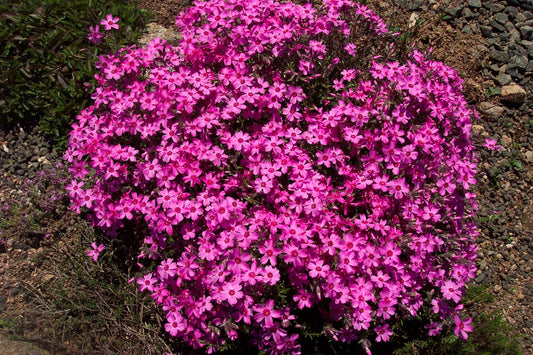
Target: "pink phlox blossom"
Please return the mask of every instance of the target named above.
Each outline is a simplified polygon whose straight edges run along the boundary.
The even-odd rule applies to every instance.
[[[325,278],[330,270],[330,266],[326,264],[325,264],[323,260],[311,260],[307,266],[307,267],[309,271],[309,276],[316,278],[318,277]]]
[[[162,261],[160,265],[157,268],[158,273],[162,280],[166,279],[175,275],[177,271],[177,264],[170,258],[167,259]]]
[[[266,301],[265,305],[258,304],[253,307],[253,309],[255,312],[254,319],[258,322],[264,323],[268,327],[273,327],[274,319],[281,318],[281,312],[274,309],[274,301],[270,299]]]
[[[297,294],[293,295],[293,300],[298,303],[298,308],[301,309],[312,306],[312,301],[311,301],[313,296],[312,294],[302,289],[300,289]]]
[[[445,299],[451,299],[455,302],[457,303],[461,300],[462,294],[461,288],[460,285],[452,281],[448,281],[443,282],[445,283],[441,286],[441,291]]]
[[[454,334],[463,340],[467,340],[468,338],[468,333],[472,332],[473,331],[473,327],[471,324],[473,319],[469,318],[464,320],[461,320],[459,316],[457,314],[454,318],[455,325],[456,325],[454,329]]]
[[[171,336],[176,336],[181,332],[185,331],[187,327],[187,323],[185,319],[180,315],[175,313],[167,317],[168,324],[167,322],[165,325],[165,330],[170,333]]]
[[[100,22],[101,25],[103,25],[105,30],[108,31],[112,29],[119,29],[119,23],[118,25],[119,17],[113,17],[113,15],[111,14],[107,14],[105,19],[102,19]]]
[[[377,327],[373,330],[377,333],[376,341],[379,342],[384,341],[384,342],[388,341],[393,333],[391,329],[388,328],[390,328],[389,324],[385,324]]]
[[[271,240],[267,240],[266,244],[262,245],[259,247],[259,251],[262,255],[261,259],[260,260],[261,264],[266,265],[268,261],[274,267],[277,263],[277,255],[279,255],[281,251],[281,250],[275,247],[274,246],[274,242]]]
[[[500,151],[502,147],[498,144],[496,140],[490,138],[486,138],[485,142],[483,143],[483,147],[485,147],[492,151],[496,150],[499,151]]]
[[[94,44],[99,44],[103,41],[100,39],[104,36],[103,35],[100,31],[99,33],[99,26],[97,25],[93,26],[90,26],[89,29],[90,33],[89,31],[88,37],[89,41]]]
[[[105,247],[103,244],[97,245],[94,241],[91,245],[93,249],[88,251],[86,254],[88,255],[86,256],[92,257],[93,261],[95,261],[98,259],[99,255],[105,248]]]
[[[242,286],[240,284],[236,283],[228,283],[223,286],[222,290],[223,298],[231,305],[235,305],[238,301],[238,300],[242,298],[244,294],[241,290],[242,290]]]
[[[137,282],[140,286],[140,290],[141,292],[145,290],[146,289],[151,292],[155,291],[154,290],[154,284],[155,284],[157,280],[154,276],[153,274],[147,274],[142,277],[137,279]]]

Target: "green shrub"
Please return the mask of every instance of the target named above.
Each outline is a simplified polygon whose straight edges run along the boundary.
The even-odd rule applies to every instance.
[[[18,124],[25,127],[38,125],[41,132],[57,146],[63,148],[66,144],[70,125],[78,112],[89,102],[90,96],[88,89],[93,78],[95,60],[99,54],[134,43],[147,23],[151,18],[151,14],[128,4],[125,0],[117,0],[110,3],[104,0],[5,0],[0,3],[0,124],[11,126]],[[113,43],[104,42],[98,49],[88,41],[89,26],[96,24],[109,13],[119,16],[121,26]]]

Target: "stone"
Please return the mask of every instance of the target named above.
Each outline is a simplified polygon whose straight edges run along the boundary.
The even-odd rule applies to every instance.
[[[522,36],[522,39],[530,41],[533,40],[533,26],[523,26],[519,28],[519,29]]]
[[[175,30],[168,28],[162,26],[154,22],[147,24],[147,33],[142,36],[139,40],[140,45],[145,45],[153,39],[157,37],[167,40],[170,44],[177,44],[182,37],[180,33]]]
[[[495,77],[495,79],[496,83],[500,86],[506,85],[510,83],[512,80],[511,76],[505,73],[501,72]]]
[[[472,134],[474,135],[478,135],[484,137],[488,137],[489,135],[485,128],[483,126],[479,125],[472,125],[471,130]]]
[[[462,16],[467,19],[473,18],[474,17],[474,13],[467,7],[465,7],[462,12]]]
[[[527,56],[522,55],[520,56],[514,56],[509,59],[508,66],[510,68],[515,68],[524,69],[526,68],[528,63],[528,59]]]
[[[468,0],[468,2],[467,2],[469,7],[476,8],[481,8],[481,1],[479,0]]]
[[[506,28],[510,28],[512,29],[508,29],[508,31],[510,38],[516,42],[520,42],[521,37],[520,32],[512,27],[512,25],[510,26],[506,26]]]
[[[493,47],[492,46],[489,50],[489,58],[499,62],[504,63],[508,62],[509,59],[509,55],[507,51],[502,50],[498,50]]]
[[[485,101],[486,102],[481,102],[478,108],[481,113],[492,119],[497,119],[503,115],[506,109],[502,107]]]
[[[512,84],[510,85],[506,85],[501,88],[501,96],[503,100],[514,103],[522,103],[525,101],[526,97],[526,91],[520,86],[516,84]]]
[[[498,22],[505,25],[508,21],[508,17],[505,13],[501,13],[501,12],[494,15],[494,19]]]
[[[501,142],[503,146],[508,148],[511,147],[511,146],[513,142],[512,138],[506,135],[502,135]],[[504,187],[505,189],[505,186]]]
[[[12,340],[9,339],[0,334],[0,349],[2,349],[2,354],[5,355],[50,355],[50,352],[38,347],[38,346],[28,342]]]
[[[492,21],[489,21],[489,25],[494,29],[500,32],[504,32],[506,28],[499,23],[494,20],[490,20]]]
[[[462,5],[457,7],[451,8],[449,8],[444,11],[446,15],[450,16],[451,19],[453,19],[457,18],[458,14],[462,11],[463,7]]]
[[[416,13],[412,12],[414,13],[411,13],[408,23],[408,27],[411,28],[415,26],[416,26],[417,22],[418,21],[420,16]]]
[[[488,38],[492,36],[493,34],[492,28],[490,26],[486,26],[483,25],[479,26],[480,31],[484,37]]]
[[[533,151],[526,151],[525,154],[526,160],[531,163],[533,163]]]
[[[504,5],[499,3],[494,3],[496,4],[489,4],[489,8],[491,12],[496,13],[500,12],[505,9],[505,7]]]

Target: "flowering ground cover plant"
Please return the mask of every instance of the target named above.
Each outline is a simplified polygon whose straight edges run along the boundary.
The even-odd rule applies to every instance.
[[[128,47],[101,59],[93,105],[83,111],[74,125],[65,158],[70,162],[73,180],[68,188],[75,210],[87,212],[94,224],[117,236],[132,225],[141,237],[139,260],[153,269],[137,280],[141,290],[149,292],[167,314],[166,331],[193,346],[210,352],[226,348],[240,337],[250,338],[257,348],[269,353],[299,353],[301,340],[313,332],[339,342],[361,341],[367,349],[371,341],[388,342],[401,321],[429,308],[433,321],[425,327],[432,336],[451,325],[458,336],[465,339],[473,328],[461,313],[465,284],[475,275],[476,229],[471,217],[477,205],[470,187],[475,184],[476,160],[470,138],[472,112],[461,94],[461,80],[454,70],[414,50],[405,55],[381,19],[365,6],[351,1],[327,0],[313,6],[260,0],[200,0],[175,20],[183,39],[175,48],[156,38],[144,48]],[[96,259],[104,247],[95,244],[90,256]]]

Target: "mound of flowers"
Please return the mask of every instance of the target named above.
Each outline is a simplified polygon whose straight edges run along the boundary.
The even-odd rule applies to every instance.
[[[124,226],[134,226],[140,239],[139,261],[154,268],[136,281],[167,313],[166,331],[195,347],[215,351],[246,333],[258,348],[269,353],[298,353],[310,312],[322,325],[320,333],[340,342],[389,340],[400,319],[417,315],[423,307],[431,310],[433,321],[426,326],[432,336],[445,326],[452,326],[460,337],[467,338],[471,320],[461,318],[461,300],[466,283],[475,275],[476,229],[472,221],[476,196],[469,190],[475,182],[476,160],[470,138],[471,118],[475,115],[463,98],[460,78],[454,70],[414,50],[407,54],[395,46],[397,35],[389,33],[383,21],[365,6],[348,0],[326,0],[313,6],[264,0],[200,0],[178,17],[176,24],[183,37],[178,47],[156,38],[144,48],[129,47],[100,59],[93,105],[83,111],[74,125],[65,158],[70,162],[73,180],[68,187],[74,209],[87,213],[95,225],[119,237]],[[94,245],[93,259],[104,247]]]

